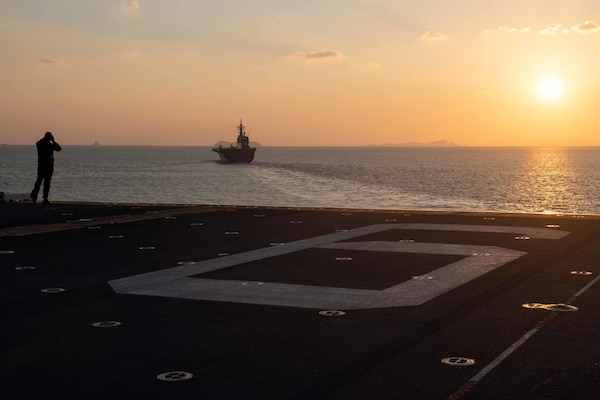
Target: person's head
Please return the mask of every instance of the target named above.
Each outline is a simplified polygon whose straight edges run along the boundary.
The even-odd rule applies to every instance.
[[[44,139],[48,140],[52,140],[54,139],[52,133],[50,132],[46,132],[44,136]]]

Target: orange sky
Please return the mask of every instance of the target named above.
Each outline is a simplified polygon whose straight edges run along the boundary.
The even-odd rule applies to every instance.
[[[251,139],[270,146],[332,146],[435,141],[445,139],[461,145],[600,145],[600,64],[600,25],[600,3],[586,0],[452,1],[331,0],[326,2],[279,0],[201,2],[195,1],[123,0],[87,2],[55,1],[0,1],[0,86],[0,143],[32,144],[50,129],[61,144],[152,145],[212,145],[219,140],[235,140],[236,125],[242,116]],[[537,85],[546,76],[553,76],[562,83],[556,99],[541,98]]]

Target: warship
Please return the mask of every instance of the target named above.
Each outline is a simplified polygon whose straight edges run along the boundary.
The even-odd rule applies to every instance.
[[[250,147],[249,138],[245,131],[245,127],[240,118],[240,123],[238,126],[238,133],[237,142],[235,146],[232,143],[228,148],[221,145],[212,149],[215,152],[220,156],[220,163],[249,163],[253,161],[256,149],[255,147]]]

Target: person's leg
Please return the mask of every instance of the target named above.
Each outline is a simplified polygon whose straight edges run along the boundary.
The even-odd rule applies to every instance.
[[[44,172],[42,168],[38,165],[37,176],[37,178],[35,182],[34,187],[30,195],[31,200],[32,198],[33,204],[36,204],[38,195],[42,181],[44,178]]]
[[[44,179],[43,194],[44,204],[49,204],[48,197],[50,189],[51,180],[53,172],[53,166],[52,166],[45,169],[43,177]]]

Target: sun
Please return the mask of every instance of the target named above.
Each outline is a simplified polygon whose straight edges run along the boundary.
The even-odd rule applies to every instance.
[[[562,81],[558,78],[554,76],[546,76],[539,81],[537,88],[538,98],[549,101],[558,99],[562,91],[563,86]]]

